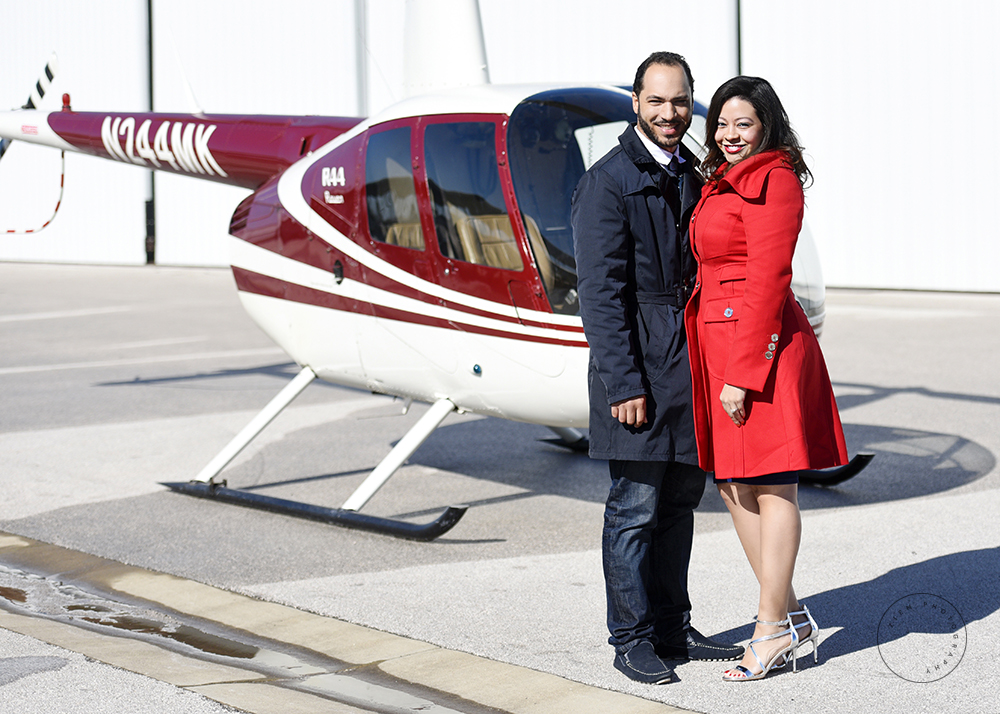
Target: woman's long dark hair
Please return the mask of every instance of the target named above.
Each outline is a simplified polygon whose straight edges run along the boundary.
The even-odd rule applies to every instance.
[[[739,98],[749,102],[755,110],[763,128],[763,139],[755,154],[773,150],[782,150],[788,154],[793,169],[804,186],[812,181],[812,175],[802,156],[803,150],[778,97],[770,83],[760,77],[737,76],[724,83],[714,94],[707,113],[706,130],[706,144],[709,152],[701,165],[702,172],[709,179],[727,160],[714,138],[722,108],[730,99]]]

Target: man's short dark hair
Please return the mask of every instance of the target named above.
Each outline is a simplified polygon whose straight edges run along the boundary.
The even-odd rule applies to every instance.
[[[636,95],[640,94],[643,88],[644,79],[646,72],[651,65],[656,64],[679,67],[683,68],[687,77],[690,89],[693,97],[694,80],[689,66],[685,58],[677,53],[661,51],[653,53],[642,62],[639,66],[636,73],[633,85],[633,91]]]

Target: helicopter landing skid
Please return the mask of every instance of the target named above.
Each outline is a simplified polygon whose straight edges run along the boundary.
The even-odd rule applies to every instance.
[[[237,489],[228,488],[225,480],[216,480],[219,473],[286,407],[317,377],[310,367],[303,367],[299,374],[190,482],[162,484],[176,492],[323,522],[411,540],[430,541],[450,530],[461,518],[469,507],[464,505],[449,506],[436,520],[423,524],[367,515],[358,512],[376,492],[415,451],[456,407],[449,399],[440,399],[431,406],[347,500],[341,508],[333,509],[301,502],[264,496]]]
[[[341,508],[332,509],[306,503],[264,496],[226,487],[226,482],[216,483],[185,482],[163,484],[178,493],[269,511],[274,513],[313,520],[329,524],[377,533],[410,540],[430,541],[450,530],[463,516],[468,506],[450,506],[434,521],[423,524],[372,516]]]

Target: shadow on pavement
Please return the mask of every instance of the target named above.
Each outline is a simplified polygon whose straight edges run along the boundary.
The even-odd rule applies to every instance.
[[[607,464],[545,442],[549,432],[543,427],[487,418],[441,426],[408,462],[522,489],[521,493],[503,500],[551,495],[603,504],[608,487]],[[844,424],[849,453],[874,452],[875,458],[859,475],[834,487],[801,486],[800,503],[802,510],[843,507],[888,502],[939,494],[978,480],[996,468],[996,457],[983,446],[957,435],[871,425]],[[282,442],[266,446],[256,460],[241,467],[242,475],[230,482],[251,491],[291,483],[333,481],[365,472],[374,466],[325,473],[310,471],[307,463],[301,476],[290,480],[269,480],[264,463],[302,460],[302,444],[322,443],[324,431],[331,438],[330,427],[323,425],[290,435]],[[726,511],[710,482],[699,510],[713,513]],[[494,501],[485,497],[483,502],[465,500],[471,507]],[[385,454],[393,444],[385,443]]]
[[[59,670],[68,664],[68,659],[63,657],[49,656],[24,656],[17,657],[0,658],[0,686],[4,686],[20,679],[31,675]]]
[[[800,505],[805,510],[887,502],[937,494],[962,486],[983,477],[996,467],[996,458],[989,450],[961,436],[916,430],[868,425],[845,424],[845,434],[851,456],[860,452],[875,452],[875,460],[857,476],[835,487],[828,488],[803,486],[800,490]],[[545,436],[544,429],[491,419],[443,427],[438,435],[452,446],[427,444],[415,453],[410,462],[516,486],[538,494],[550,494],[602,503],[606,498],[608,483],[605,463],[537,441]],[[497,462],[480,456],[506,440],[512,446],[504,457],[509,468],[498,468]],[[710,483],[700,510],[721,512],[725,510],[720,498],[709,498],[714,491]]]
[[[949,401],[962,401],[1000,405],[1000,398],[990,396],[948,392],[942,392],[921,387],[905,387],[889,388],[866,384],[835,382],[833,387],[864,391],[838,396],[837,400],[838,406],[841,411],[854,407],[866,405],[886,398],[903,394],[914,394],[930,398],[943,399]]]
[[[243,391],[248,388],[246,383],[238,380],[248,377],[266,377],[281,381],[273,387],[275,396],[284,385],[296,376],[300,369],[294,362],[281,362],[273,364],[241,369],[228,369],[175,375],[167,377],[151,378],[117,381],[99,382],[94,386],[105,387],[132,386],[141,387],[156,387],[160,386],[193,389],[214,389],[220,391]],[[355,391],[350,388],[338,386],[318,379],[312,386],[317,387]],[[267,402],[261,402],[261,408]],[[256,389],[264,388],[259,385]]]
[[[442,425],[417,451],[408,462],[520,489],[523,493],[499,499],[514,500],[541,495],[553,495],[603,504],[608,489],[607,464],[544,441],[553,435],[544,427],[489,417]],[[802,486],[799,500],[803,510],[844,507],[931,496],[968,484],[990,473],[996,467],[996,458],[988,449],[959,435],[871,425],[844,424],[849,453],[874,452],[875,460],[856,477],[833,487]],[[319,454],[308,455],[309,446],[337,440],[334,425],[310,427],[260,450],[256,459],[224,474],[235,488],[253,490],[312,481],[322,491],[322,484],[369,471],[378,462],[369,455],[356,460],[337,472],[323,472]],[[948,400],[962,400],[1000,404],[1000,398],[939,392],[922,388],[884,388],[872,385],[837,383],[851,392],[837,398],[842,411],[907,392]],[[251,375],[287,379],[294,375],[294,364],[282,363],[260,367],[109,384],[122,385],[197,385],[220,387],[211,380]],[[299,476],[286,480],[268,478],[269,464],[298,464]],[[700,509],[711,514],[726,511],[710,483]],[[494,503],[498,497],[484,496],[483,501],[465,499],[472,506]],[[395,442],[387,440],[383,457]],[[343,447],[336,460],[343,462]],[[400,439],[406,427],[399,425]],[[421,515],[423,509],[407,515]]]
[[[802,600],[809,608],[821,628],[820,660],[823,661],[885,644],[894,639],[886,628],[879,630],[880,621],[894,603],[909,595],[929,593],[943,599],[955,607],[967,627],[990,616],[1000,609],[1000,590],[998,586],[999,547],[953,553],[893,569],[871,580],[808,596]],[[752,633],[752,626],[746,625],[716,634],[717,639],[736,641],[748,639]],[[941,631],[928,621],[929,631]]]

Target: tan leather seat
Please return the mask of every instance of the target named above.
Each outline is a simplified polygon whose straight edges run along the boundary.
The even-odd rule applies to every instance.
[[[483,216],[464,216],[455,223],[467,261],[472,263],[519,271],[523,269],[523,262],[515,240],[509,216],[502,214]]]
[[[523,219],[526,227],[530,245],[535,259],[536,264],[547,292],[551,293],[554,285],[554,273],[550,255],[535,221],[528,215],[522,214]]]
[[[387,243],[420,250],[424,250],[424,240],[420,223],[397,223],[391,225],[387,231],[385,243]]]

